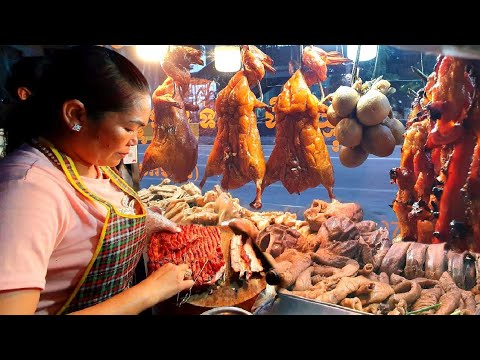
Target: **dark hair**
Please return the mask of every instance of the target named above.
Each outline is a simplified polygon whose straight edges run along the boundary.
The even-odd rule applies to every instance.
[[[95,121],[101,118],[107,112],[122,112],[130,109],[138,99],[139,93],[150,94],[148,81],[138,68],[129,60],[115,51],[99,46],[86,46],[82,45],[59,51],[51,59],[50,63],[44,69],[43,74],[36,90],[27,100],[17,105],[23,109],[8,119],[5,128],[7,135],[7,153],[32,138],[50,134],[61,126],[60,117],[62,106],[65,101],[76,99],[84,104],[89,118]]]
[[[48,58],[43,56],[33,56],[31,57],[26,57],[22,58],[15,63],[13,65],[6,80],[5,87],[9,94],[10,98],[10,103],[20,101],[17,92],[18,87],[27,87],[33,94],[36,90],[44,68],[48,63]]]

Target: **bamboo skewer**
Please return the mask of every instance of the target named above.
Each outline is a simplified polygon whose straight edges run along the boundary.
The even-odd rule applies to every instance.
[[[436,304],[422,308],[412,311],[406,313],[406,315],[412,315],[427,311],[433,309],[435,309],[441,306],[442,304],[440,303],[438,303]]]

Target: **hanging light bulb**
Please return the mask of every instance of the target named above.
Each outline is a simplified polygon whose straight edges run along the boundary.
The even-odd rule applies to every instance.
[[[241,55],[239,46],[220,45],[214,47],[215,66],[216,70],[220,72],[234,72],[238,71],[241,67]]]
[[[378,46],[379,45],[362,45],[361,48],[360,54],[359,61],[367,61],[373,59],[377,56]],[[360,45],[347,45],[347,57],[355,62],[357,53],[358,47]]]
[[[145,61],[154,62],[162,62],[168,49],[168,45],[136,45],[136,50],[139,57]]]

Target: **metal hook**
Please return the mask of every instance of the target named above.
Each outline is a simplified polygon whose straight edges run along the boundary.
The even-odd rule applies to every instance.
[[[263,94],[261,84],[259,80],[257,78],[257,85],[259,89],[260,94],[260,98],[259,101],[263,102]]]
[[[377,45],[377,55],[375,59],[375,61],[372,77],[372,81],[375,77],[377,66],[378,60],[380,53],[380,45]]]
[[[358,76],[358,66],[361,49],[361,45],[358,45],[356,56],[353,66],[352,70],[351,83],[350,85],[353,86],[354,82],[355,83]]]

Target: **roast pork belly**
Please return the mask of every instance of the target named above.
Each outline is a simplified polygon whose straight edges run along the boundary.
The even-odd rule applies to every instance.
[[[259,233],[258,229],[253,221],[243,218],[236,218],[236,219],[229,220],[228,225],[234,232],[238,233],[242,233],[255,240],[257,237]]]
[[[250,260],[248,257],[243,247],[242,238],[239,234],[232,237],[230,244],[231,267],[233,271],[238,273],[240,278],[247,274],[248,277],[249,265]]]
[[[257,257],[253,248],[253,242],[251,238],[247,238],[244,244],[243,245],[246,253],[250,260],[250,268],[252,272],[259,272],[263,271],[263,267],[260,260]]]
[[[201,290],[208,286],[215,284],[223,275],[225,271],[225,261],[221,246],[220,232],[218,228],[213,226],[187,225],[181,225],[181,233],[162,232],[152,233],[151,240],[148,249],[148,267],[149,273],[153,272],[163,265],[169,262],[176,264],[188,263],[192,272],[192,278],[195,279],[194,290]]]
[[[254,250],[252,246],[252,241],[249,237],[244,244],[241,235],[234,235],[231,240],[230,244],[230,248],[231,266],[234,271],[235,272],[239,273],[239,278],[245,277],[246,281],[251,277],[254,272],[259,272],[264,271],[260,261],[256,256]]]

